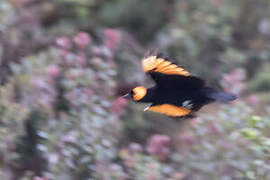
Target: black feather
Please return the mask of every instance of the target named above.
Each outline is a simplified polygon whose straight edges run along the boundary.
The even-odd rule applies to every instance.
[[[236,99],[236,96],[232,94],[227,93],[219,91],[209,87],[204,87],[202,90],[203,94],[204,93],[206,97],[210,98],[216,101],[225,102],[227,102],[232,101]]]
[[[202,87],[205,83],[203,80],[197,77],[193,76],[186,76],[172,75],[164,74],[156,72],[150,72],[148,73],[155,82],[156,83],[158,87],[163,88],[161,87],[168,88],[170,87],[175,89],[188,88],[198,88]]]

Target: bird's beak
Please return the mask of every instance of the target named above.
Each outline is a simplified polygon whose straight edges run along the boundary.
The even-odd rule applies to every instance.
[[[131,98],[131,97],[130,93],[128,93],[124,95],[121,97],[127,99]]]

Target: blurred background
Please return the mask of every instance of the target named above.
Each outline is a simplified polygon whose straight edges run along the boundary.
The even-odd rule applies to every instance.
[[[139,0],[0,0],[0,7],[0,179],[9,180],[155,180],[270,180],[270,174],[270,4],[268,0]],[[119,97],[138,84],[150,86],[154,83],[141,70],[140,59],[150,50],[157,50],[184,67],[192,73],[205,79],[209,85],[236,94],[239,98],[231,104],[213,104],[202,109],[196,118],[185,120],[177,120],[149,112],[142,112],[145,106],[129,102]]]

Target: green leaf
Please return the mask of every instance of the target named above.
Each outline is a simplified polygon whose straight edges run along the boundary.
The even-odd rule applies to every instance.
[[[259,116],[252,116],[249,120],[249,124],[252,128],[256,127],[257,123],[261,121],[263,119]]]
[[[249,179],[256,179],[255,174],[253,171],[249,171],[247,172],[246,173],[246,177]]]
[[[246,138],[249,139],[258,139],[260,135],[260,132],[255,129],[251,128],[245,128],[241,130],[242,135]]]

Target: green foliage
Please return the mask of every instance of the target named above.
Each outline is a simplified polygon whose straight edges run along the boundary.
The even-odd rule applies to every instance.
[[[269,167],[270,157],[270,138],[268,137],[267,130],[270,126],[270,119],[265,117],[255,116],[254,116],[250,118],[250,122],[249,127],[242,129],[243,136],[249,140],[251,144],[250,149],[254,152],[252,153],[256,154],[262,158],[257,158],[253,163],[253,168],[252,168],[247,172],[246,173],[247,178],[252,179],[256,179],[261,176],[261,179],[269,179],[269,175],[267,175],[267,171],[269,171],[270,165]],[[260,171],[258,170],[260,167]],[[262,172],[266,172],[265,174]]]
[[[269,76],[269,72],[259,72],[249,84],[250,89],[254,91],[269,91],[270,89],[270,83]]]
[[[5,1],[3,1],[2,3],[1,1],[0,8],[0,32],[4,30],[5,26],[9,24],[10,17],[11,18],[14,14],[14,9],[11,4]]]
[[[170,13],[166,13],[166,9],[171,9],[172,3],[159,0],[151,0],[143,2],[140,0],[121,0],[119,1],[113,1],[106,3],[101,12],[101,16],[105,23],[112,26],[117,26],[115,27],[121,26],[126,29],[130,32],[141,42],[145,44],[154,38],[157,33],[162,29],[170,16]],[[153,4],[155,4],[155,8],[152,8]],[[151,9],[151,11],[148,10]]]
[[[13,65],[13,69],[15,74],[15,78],[20,86],[20,91],[32,101],[29,105],[33,111],[37,108],[41,111],[38,115],[43,112],[46,115],[34,129],[33,124],[41,118],[36,117],[30,118],[28,131],[34,130],[29,135],[23,138],[17,146],[25,159],[21,159],[21,163],[26,163],[27,160],[35,157],[34,149],[36,148],[44,154],[46,154],[48,169],[47,175],[52,178],[58,179],[65,174],[75,179],[83,179],[90,176],[98,178],[103,175],[99,173],[98,164],[102,164],[106,167],[115,156],[115,151],[114,144],[119,133],[117,132],[120,127],[114,125],[117,119],[116,115],[112,112],[109,92],[114,86],[115,69],[108,64],[94,64],[91,55],[87,61],[91,64],[86,68],[80,68],[78,65],[78,55],[71,53],[63,57],[58,56],[59,52],[54,50],[50,50],[35,57],[26,57],[21,65]],[[68,66],[62,63],[67,60],[70,62]],[[100,79],[99,83],[93,83],[96,79]],[[23,150],[31,150],[29,154]],[[59,66],[55,65],[57,61]],[[61,68],[60,72],[57,68]],[[31,136],[34,136],[30,141]],[[37,146],[31,147],[35,144]],[[22,145],[28,147],[21,147]],[[33,143],[28,145],[29,142]]]
[[[214,82],[218,82],[220,72],[225,72],[234,67],[246,66],[249,75],[253,75],[259,72],[262,61],[269,61],[269,48],[266,39],[269,28],[268,24],[269,20],[269,15],[268,11],[262,11],[262,7],[269,9],[269,1],[259,1],[259,2],[240,0],[241,1],[227,1],[223,0],[219,1],[211,1],[203,0],[201,1],[176,1],[175,6],[175,17],[168,27],[160,37],[158,43],[168,54],[176,59],[179,63],[187,66],[193,69],[196,73],[200,74]],[[211,64],[212,72],[208,72],[208,64]],[[252,12],[249,10],[252,8]]]
[[[26,133],[24,128],[25,118],[27,118],[30,110],[26,107],[15,101],[15,87],[14,81],[10,80],[12,81],[8,84],[0,87],[0,131],[1,135],[0,140],[1,141],[0,146],[0,166],[1,168],[0,172],[0,178],[6,179],[5,168],[10,165],[14,163],[16,159],[20,158],[19,154],[13,151],[9,150],[14,149],[17,140]]]

